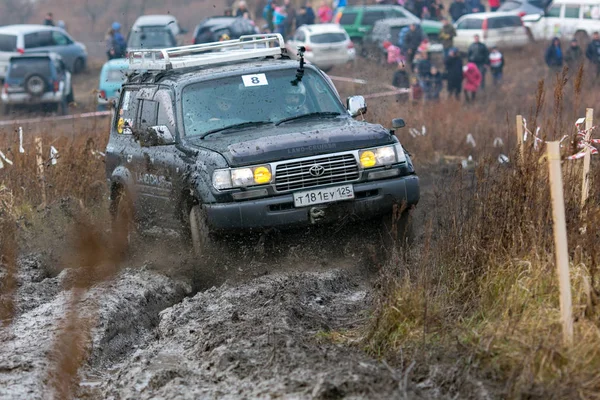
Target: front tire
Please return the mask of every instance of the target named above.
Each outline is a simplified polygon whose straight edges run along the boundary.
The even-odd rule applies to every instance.
[[[208,256],[213,248],[214,241],[207,223],[206,214],[201,205],[195,205],[190,209],[189,221],[191,244],[193,252],[196,257],[204,257]]]

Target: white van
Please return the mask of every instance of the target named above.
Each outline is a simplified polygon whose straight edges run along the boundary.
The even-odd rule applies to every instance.
[[[180,27],[176,18],[171,15],[145,15],[139,17],[134,23],[127,37],[127,49],[156,48],[165,48],[178,46],[183,44],[183,34],[187,32]]]
[[[537,14],[527,15],[522,18],[524,22],[531,32],[534,39],[539,40],[549,40],[554,37],[570,38],[575,37],[582,45],[588,41],[594,31],[600,31],[600,1],[596,0],[554,0],[544,14]]]
[[[465,15],[456,21],[455,26],[457,35],[454,39],[454,45],[460,52],[466,52],[473,41],[474,35],[479,35],[480,41],[490,47],[497,46],[501,48],[512,48],[525,46],[529,41],[527,31],[519,15],[513,12],[485,12]]]

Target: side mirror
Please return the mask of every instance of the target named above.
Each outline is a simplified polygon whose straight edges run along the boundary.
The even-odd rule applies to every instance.
[[[144,131],[133,132],[134,138],[139,142],[141,146],[146,147],[166,145],[172,144],[176,143],[174,137],[167,126],[163,125],[158,126],[153,126],[149,127]]]
[[[401,118],[396,118],[392,120],[392,125],[393,129],[399,129],[405,127],[405,121]]]
[[[346,102],[347,108],[352,117],[355,117],[359,115],[365,114],[367,111],[367,107],[366,102],[363,96],[352,96],[348,97]]]

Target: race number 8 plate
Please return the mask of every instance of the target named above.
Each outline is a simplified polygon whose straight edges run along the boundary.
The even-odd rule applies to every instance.
[[[346,185],[312,190],[294,193],[294,203],[295,207],[302,207],[338,201],[352,199],[354,198],[353,186],[350,184]]]

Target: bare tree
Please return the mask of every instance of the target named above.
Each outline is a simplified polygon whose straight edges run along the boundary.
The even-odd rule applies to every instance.
[[[85,0],[84,7],[85,14],[87,15],[90,20],[90,32],[95,33],[96,24],[98,20],[110,7],[111,0]]]
[[[27,22],[29,18],[31,18],[34,13],[35,9],[35,3],[30,0],[1,0],[0,4],[3,10],[0,13],[0,22],[3,24],[19,23],[23,23]]]

